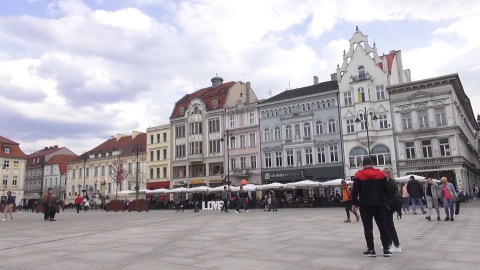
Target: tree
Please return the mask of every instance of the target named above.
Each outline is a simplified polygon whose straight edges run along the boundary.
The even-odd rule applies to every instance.
[[[128,172],[124,167],[126,160],[122,160],[119,156],[114,161],[112,166],[112,170],[110,172],[110,176],[115,184],[116,182],[115,195],[115,199],[117,199],[118,190],[118,186],[126,179],[127,179],[129,173]]]

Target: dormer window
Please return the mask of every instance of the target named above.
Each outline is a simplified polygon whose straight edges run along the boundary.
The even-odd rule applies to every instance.
[[[10,153],[10,148],[9,147],[5,147],[4,150],[5,153],[8,154]]]
[[[180,115],[183,116],[184,116],[185,112],[185,108],[184,107],[180,107],[179,110]]]
[[[217,109],[218,105],[218,100],[214,100],[213,99],[212,104],[213,109]]]
[[[364,66],[362,65],[358,67],[358,78],[360,79],[365,78],[366,75]]]
[[[200,114],[200,109],[197,107],[195,107],[194,110],[194,114]]]

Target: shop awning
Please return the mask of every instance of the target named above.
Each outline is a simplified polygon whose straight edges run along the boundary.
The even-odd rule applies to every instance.
[[[147,185],[147,189],[153,189],[166,188],[170,188],[170,182],[168,181],[163,181],[161,182],[148,182]]]

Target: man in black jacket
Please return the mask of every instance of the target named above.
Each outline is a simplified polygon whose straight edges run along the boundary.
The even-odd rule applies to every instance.
[[[352,201],[353,199],[352,211],[356,213],[356,208],[360,205],[360,213],[364,229],[364,233],[367,244],[367,251],[363,252],[362,256],[372,257],[376,257],[374,246],[373,229],[373,217],[379,230],[385,258],[393,255],[389,250],[389,238],[385,223],[386,219],[385,206],[385,196],[387,193],[387,181],[383,172],[380,170],[373,168],[373,163],[370,157],[365,157],[363,160],[363,169],[355,173],[352,194]]]
[[[410,176],[410,179],[407,184],[407,191],[410,195],[410,198],[413,210],[413,214],[415,215],[417,214],[416,209],[416,203],[418,202],[421,208],[422,212],[422,214],[426,214],[428,212],[424,210],[422,199],[422,193],[423,193],[421,185],[419,181],[415,179],[414,175]]]

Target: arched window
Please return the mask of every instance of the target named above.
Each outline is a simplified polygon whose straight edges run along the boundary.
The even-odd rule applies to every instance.
[[[292,137],[292,126],[290,125],[286,125],[285,128],[285,139],[290,139],[291,141]]]
[[[200,114],[200,109],[197,107],[195,107],[194,110],[194,114]]]
[[[275,127],[274,132],[274,140],[281,140],[281,132],[280,127]]]
[[[391,156],[389,148],[384,145],[380,144],[375,146],[371,149],[371,157],[374,165],[380,165],[378,166],[387,165],[391,165]]]
[[[264,131],[264,142],[266,142],[270,141],[270,132],[269,128],[265,128]]]
[[[303,112],[307,111],[306,110],[306,105],[304,104],[301,105],[302,111]]]
[[[327,107],[331,107],[331,100],[329,100],[331,99],[327,100]]]
[[[358,75],[359,79],[361,79],[365,78],[365,69],[363,65],[360,65],[358,68]]]
[[[288,109],[288,114],[291,114],[292,112],[292,107],[289,106]]]
[[[323,122],[319,120],[320,121],[316,121],[315,125],[316,135],[322,135],[324,133],[323,130]]]
[[[316,103],[316,107],[317,109],[321,109],[321,104],[318,100]]]
[[[311,110],[310,103],[307,103],[306,106],[306,110],[309,111]]]
[[[305,122],[303,126],[304,130],[304,137],[308,137],[311,136],[311,126],[309,122]]]
[[[285,106],[283,109],[283,114],[286,115],[287,115],[287,109]]]
[[[329,133],[336,133],[336,124],[334,119],[330,119],[328,122],[328,125]]]
[[[362,165],[363,158],[368,156],[368,152],[365,148],[361,147],[355,147],[350,151],[349,158],[350,162],[350,166],[351,168],[363,166]]]

